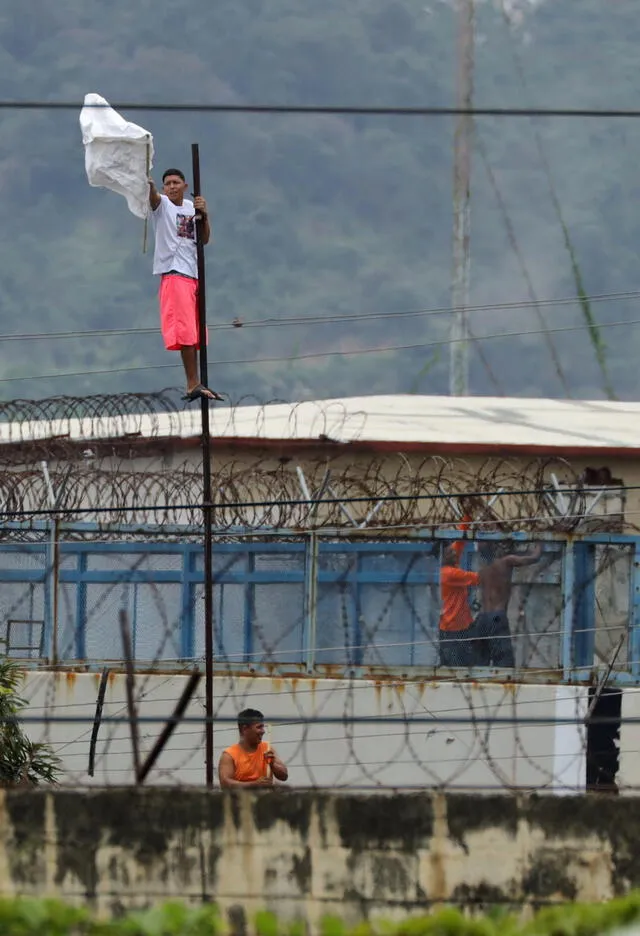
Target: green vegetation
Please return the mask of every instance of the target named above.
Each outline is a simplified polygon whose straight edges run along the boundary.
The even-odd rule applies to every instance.
[[[348,927],[337,917],[327,917],[321,923],[320,936],[598,936],[633,925],[640,919],[640,895],[634,894],[608,903],[558,906],[540,911],[528,923],[521,923],[515,915],[498,912],[489,913],[485,916],[466,916],[458,910],[452,908],[394,923],[380,921]],[[231,933],[214,904],[191,908],[178,903],[169,903],[144,911],[132,912],[118,919],[100,920],[86,909],[71,907],[54,900],[16,899],[0,901],[0,931],[7,936],[131,936],[213,936]],[[274,915],[262,911],[248,926],[248,936],[305,936],[305,926],[300,920],[281,924]]]
[[[16,717],[28,703],[19,696],[19,691],[23,678],[23,672],[13,663],[7,659],[0,661],[0,787],[26,787],[35,786],[45,783],[55,783],[60,771],[60,763],[47,744],[31,742],[18,721],[5,721],[4,719]]]
[[[1,342],[1,398],[161,389],[182,383],[176,355],[164,353],[160,340],[150,254],[142,255],[142,223],[129,214],[123,198],[87,186],[78,119],[84,93],[95,90],[114,102],[241,102],[313,104],[451,105],[455,72],[455,16],[443,0],[325,0],[221,0],[215,3],[33,0],[0,20],[0,68],[4,99],[78,101],[74,111],[3,110],[0,128],[3,203],[0,334],[73,333],[66,339]],[[449,306],[453,119],[443,118],[244,115],[123,111],[124,115],[152,130],[156,148],[155,178],[168,164],[189,167],[191,141],[200,142],[203,185],[213,213],[215,242],[207,255],[209,323],[294,318],[298,323],[279,327],[229,328],[211,333],[210,357],[239,363],[211,368],[213,384],[234,397],[295,399],[400,392],[448,392],[447,315],[343,319]],[[513,302],[537,297],[575,296],[576,303],[540,309],[549,328],[583,327],[552,336],[570,389],[574,396],[604,397],[608,383],[620,398],[637,398],[637,325],[596,331],[584,325],[636,320],[638,300],[589,302],[582,297],[636,289],[639,216],[635,206],[639,120],[502,118],[478,119],[472,183],[472,304]],[[599,0],[550,0],[534,5],[519,28],[507,27],[497,2],[478,2],[475,99],[479,106],[635,108],[640,86],[636,65],[640,26],[635,0],[615,0],[615,17]],[[483,341],[488,369],[472,346],[472,392],[561,396],[562,386],[543,335]],[[472,331],[479,336],[540,329],[535,308],[520,308],[471,312]],[[85,337],[89,330],[151,328],[144,334]],[[400,345],[403,351],[352,355],[336,353]],[[335,355],[295,361],[290,357],[325,352]],[[45,375],[87,372],[91,375],[54,379]],[[256,358],[285,358],[256,366]],[[320,315],[338,321],[310,324]]]

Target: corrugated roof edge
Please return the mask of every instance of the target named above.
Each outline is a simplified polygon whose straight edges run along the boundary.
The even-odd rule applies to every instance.
[[[560,453],[573,456],[605,454],[609,457],[636,457],[640,452],[640,439],[634,428],[640,415],[639,403],[511,398],[388,395],[212,409],[212,444],[224,442],[228,447],[301,447],[334,446],[386,451],[414,451],[438,454],[519,454],[541,456]],[[158,443],[190,446],[199,442],[200,410],[195,409],[163,413],[15,422],[0,424],[0,446],[16,446],[126,442],[132,446]]]

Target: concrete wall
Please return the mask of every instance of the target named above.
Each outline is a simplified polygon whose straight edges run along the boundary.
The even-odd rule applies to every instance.
[[[0,793],[0,888],[3,894],[56,895],[73,902],[88,902],[104,913],[175,897],[189,901],[216,900],[238,934],[257,909],[272,909],[284,917],[307,919],[314,933],[323,914],[340,914],[352,923],[365,918],[416,915],[441,902],[484,907],[495,905],[531,906],[559,901],[601,901],[640,885],[640,802],[599,796],[570,799],[428,794],[369,796],[310,793],[228,794],[167,790]]]
[[[587,687],[449,682],[385,681],[299,678],[235,677],[224,675],[214,679],[214,710],[217,718],[235,719],[239,711],[248,706],[260,709],[268,719],[286,719],[285,724],[273,724],[270,741],[289,766],[291,784],[296,787],[346,788],[367,790],[445,788],[493,790],[516,787],[564,793],[586,788],[586,737],[581,721],[588,705]],[[49,740],[62,760],[65,785],[120,785],[133,783],[131,745],[128,724],[104,723],[99,730],[94,777],[87,774],[91,733],[100,676],[92,673],[31,672],[27,672],[23,695],[30,701],[26,716],[51,721],[25,725],[32,740]],[[181,724],[149,777],[149,784],[201,785],[204,781],[204,729],[201,722]],[[185,684],[187,676],[138,673],[136,680],[140,717],[168,717]],[[103,712],[103,718],[126,716],[125,677],[115,673],[110,677]],[[236,723],[217,721],[214,732],[216,762],[223,749],[237,739]],[[163,725],[141,722],[140,728],[142,752],[149,750]],[[186,714],[197,720],[204,716],[204,678]],[[576,724],[523,724],[522,719],[574,720]],[[373,716],[388,718],[387,723],[366,723]],[[79,719],[75,722],[56,722],[56,717]]]
[[[622,792],[636,796],[640,793],[640,688],[626,688],[622,691],[621,708],[621,723],[619,749],[620,755],[620,764],[618,780]]]

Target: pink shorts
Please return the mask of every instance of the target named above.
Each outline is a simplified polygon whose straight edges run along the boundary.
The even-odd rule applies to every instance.
[[[166,350],[174,351],[186,346],[199,346],[197,299],[198,280],[189,277],[167,273],[161,277],[159,297],[161,331]],[[208,344],[208,334],[206,338]]]

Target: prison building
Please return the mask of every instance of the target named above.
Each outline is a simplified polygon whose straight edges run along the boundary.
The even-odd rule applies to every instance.
[[[319,762],[304,775],[367,785],[439,783],[449,764],[456,783],[476,782],[566,785],[587,784],[586,735],[581,727],[504,730],[499,756],[479,747],[480,729],[438,730],[429,748],[441,767],[424,772],[422,718],[439,711],[497,712],[505,705],[530,711],[588,713],[590,700],[613,705],[617,714],[633,704],[640,663],[637,510],[640,455],[632,428],[640,405],[623,403],[400,395],[210,409],[214,503],[214,657],[220,713],[235,711],[246,703],[293,719],[286,744],[296,747],[295,711],[381,711],[405,724],[410,717],[422,741],[397,763],[375,763],[377,732],[354,727],[358,756],[351,768],[343,730],[329,755],[332,727],[315,726]],[[184,672],[203,662],[204,644],[202,520],[202,457],[200,411],[166,394],[0,405],[2,536],[0,543],[0,636],[7,654],[30,667],[31,705],[92,707],[99,670],[112,671],[112,707],[124,699],[119,612],[125,609],[131,623],[136,666],[147,673],[147,701],[154,711],[176,695]],[[509,610],[516,665],[510,672],[487,668],[443,671],[438,654],[439,574],[443,546],[456,537],[465,499],[472,495],[475,521],[461,561],[476,569],[475,538],[508,537],[515,550],[543,540],[544,562],[516,572]],[[184,777],[194,779],[203,754],[195,748]],[[609,777],[618,773],[618,763],[595,771]],[[218,736],[228,739],[234,732],[227,724]]]

